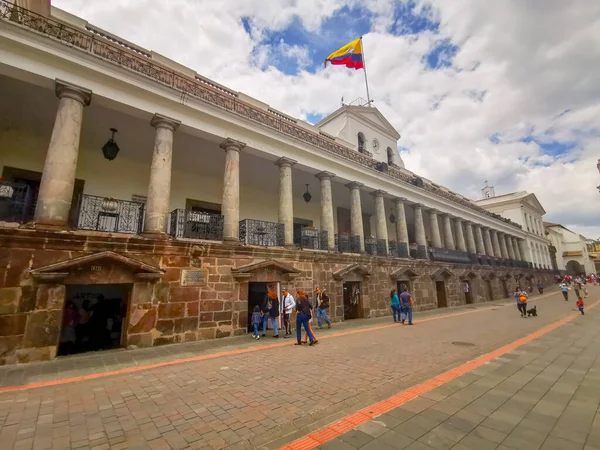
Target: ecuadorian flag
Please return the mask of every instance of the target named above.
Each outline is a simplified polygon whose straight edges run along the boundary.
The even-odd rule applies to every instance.
[[[333,65],[344,65],[348,68],[353,68],[356,70],[364,68],[362,50],[362,41],[360,37],[342,47],[328,56],[323,64],[326,66],[328,61]]]

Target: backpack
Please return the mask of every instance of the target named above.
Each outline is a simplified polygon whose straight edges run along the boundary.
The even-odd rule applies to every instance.
[[[522,294],[519,297],[519,301],[523,303],[527,302],[527,298],[528,299],[526,295]]]

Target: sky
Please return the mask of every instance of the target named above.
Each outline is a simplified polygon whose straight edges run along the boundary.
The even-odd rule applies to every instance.
[[[326,55],[362,35],[371,97],[375,105],[401,134],[398,149],[408,169],[475,200],[487,179],[498,194],[524,190],[535,193],[547,212],[544,220],[559,223],[591,239],[600,238],[600,174],[595,165],[600,157],[600,2],[596,0],[507,0],[500,2],[473,0],[211,0],[52,0],[53,5],[83,18],[101,28],[183,64],[225,86],[256,98],[285,113],[314,123],[338,108],[342,97],[346,103],[365,95],[364,73],[337,66],[322,67]]]

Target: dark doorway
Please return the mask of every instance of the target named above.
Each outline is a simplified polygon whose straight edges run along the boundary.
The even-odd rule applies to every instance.
[[[508,298],[509,296],[509,291],[507,281],[508,280],[504,279],[502,281],[503,292],[504,294],[504,298]]]
[[[472,304],[473,302],[472,287],[471,283],[467,280],[463,280],[463,288],[465,299],[465,303],[468,304]]]
[[[408,292],[411,292],[412,294],[410,282],[409,280],[398,280],[396,290],[397,288],[397,293],[399,296],[401,292],[402,293],[404,288],[406,288]]]
[[[446,295],[445,282],[443,281],[436,281],[436,291],[438,304],[438,308],[440,308],[447,307],[447,300]]]
[[[109,284],[105,285],[67,285],[66,299],[63,316],[58,352],[59,356],[121,347],[124,343],[123,332],[127,319],[127,309],[131,288],[131,284]]]
[[[487,296],[487,300],[490,301],[494,300],[493,293],[492,284],[491,280],[485,280],[484,282],[485,284]]]
[[[279,287],[278,283],[254,282],[250,282],[248,289],[248,330],[249,332],[253,331],[253,326],[251,321],[252,313],[255,307],[258,306],[261,311],[265,308],[268,302],[268,295],[269,289],[277,293],[277,297],[280,298]],[[272,324],[270,322],[266,325],[268,329],[272,328]],[[282,308],[281,301],[279,304],[279,309],[281,314]],[[278,321],[278,328],[281,324]],[[262,324],[260,328],[262,331]]]
[[[361,295],[361,282],[344,282],[343,285],[344,313],[344,320],[348,320],[360,318],[363,318]]]

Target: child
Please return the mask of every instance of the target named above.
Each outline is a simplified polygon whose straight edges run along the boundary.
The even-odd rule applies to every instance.
[[[584,303],[581,297],[579,297],[577,303],[576,301],[576,306],[577,306],[582,315],[584,315]]]
[[[254,307],[252,315],[251,322],[253,326],[254,331],[253,335],[256,340],[260,339],[259,332],[259,325],[262,323],[263,319],[263,312],[262,314],[260,308],[258,305]]]

